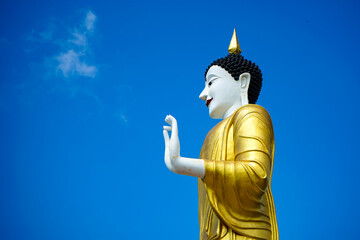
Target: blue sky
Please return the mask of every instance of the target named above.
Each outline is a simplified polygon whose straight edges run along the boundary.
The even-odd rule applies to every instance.
[[[358,153],[360,129],[359,68],[360,17],[358,1],[139,1],[1,1],[0,7],[0,233],[2,239],[198,239],[197,186],[195,178],[177,175],[167,170],[163,160],[164,145],[162,131],[165,116],[170,113],[178,119],[181,153],[185,157],[198,157],[205,135],[218,121],[209,118],[206,106],[198,97],[204,85],[204,71],[213,60],[226,56],[233,29],[236,28],[243,56],[256,62],[262,69],[264,80],[258,103],[266,108],[272,117],[275,131],[276,149],[272,186],[281,239],[360,239],[360,230],[357,225],[360,210],[357,204],[360,200],[358,170],[360,166]]]

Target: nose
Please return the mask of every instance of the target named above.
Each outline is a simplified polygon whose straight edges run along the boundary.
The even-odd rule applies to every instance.
[[[199,96],[200,99],[206,101],[208,94],[207,88],[205,87]]]

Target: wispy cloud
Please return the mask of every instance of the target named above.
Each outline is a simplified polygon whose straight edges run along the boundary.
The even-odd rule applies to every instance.
[[[98,70],[96,66],[88,63],[88,58],[90,50],[88,45],[88,38],[91,37],[93,31],[95,26],[96,16],[93,12],[89,10],[86,14],[83,24],[80,24],[74,28],[71,32],[72,37],[66,40],[67,44],[63,43],[66,47],[58,55],[54,57],[57,62],[56,69],[62,73],[63,77],[67,78],[75,76],[81,76],[86,77],[95,78],[96,74]]]
[[[68,77],[71,75],[76,75],[94,78],[98,69],[94,66],[91,66],[86,63],[82,59],[84,56],[82,52],[76,52],[72,49],[71,49],[66,52],[61,53],[56,59],[58,61],[58,65],[57,67],[62,73],[64,77]]]
[[[30,33],[27,35],[26,39],[30,42],[37,44],[37,45],[45,43],[50,43],[55,40],[54,39],[55,32],[57,28],[54,19],[50,19],[47,24],[45,28],[41,31],[35,31],[35,29],[32,29]]]
[[[92,99],[85,102],[92,106],[87,111],[92,114],[102,113],[106,113],[126,127],[130,119],[127,115],[127,107],[124,103],[123,96],[129,96],[130,87],[126,85],[113,86],[111,92],[104,97],[104,93],[96,87],[99,82],[97,80],[99,69],[94,59],[93,43],[96,39],[95,34],[97,31],[96,24],[98,17],[90,10],[80,11],[82,16],[70,16],[66,19],[52,18],[47,21],[44,26],[35,26],[26,37],[27,43],[25,46],[25,52],[32,56],[33,61],[31,67],[38,80],[38,73],[42,71],[42,79],[45,81],[33,82],[40,89],[48,89],[48,92],[66,94],[66,96],[76,99]],[[39,58],[39,62],[35,61]]]
[[[25,50],[28,53],[36,51],[45,45],[51,45],[58,49],[57,53],[51,57],[52,61],[49,61],[49,56],[46,56],[45,65],[49,71],[61,76],[64,78],[81,77],[95,78],[98,71],[97,66],[91,63],[92,51],[89,41],[93,36],[97,17],[92,11],[87,10],[84,15],[82,20],[65,28],[65,30],[58,27],[64,25],[57,19],[51,19],[44,31],[35,31],[33,28],[26,38],[31,45]]]
[[[94,28],[94,24],[96,20],[97,17],[96,16],[92,11],[88,11],[85,19],[85,24],[86,28],[88,31],[92,31]]]
[[[69,42],[75,45],[75,46],[79,46],[86,47],[87,45],[87,38],[86,34],[80,32],[80,34],[76,28],[72,33],[73,38],[71,38],[67,41]]]
[[[123,124],[127,124],[128,123],[128,119],[126,115],[124,113],[122,109],[117,109],[119,110],[116,110],[113,114],[117,120],[123,123]]]

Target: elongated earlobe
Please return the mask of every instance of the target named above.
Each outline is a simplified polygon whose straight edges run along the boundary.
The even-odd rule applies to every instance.
[[[248,104],[249,103],[248,96],[248,91],[250,83],[251,77],[251,75],[250,74],[246,72],[247,73],[242,73],[239,77],[241,89],[241,101],[242,105]]]
[[[251,76],[250,74],[246,72],[247,73],[242,73],[239,77],[239,78],[241,82],[241,86],[242,90],[244,90],[248,91],[249,86],[250,82]]]

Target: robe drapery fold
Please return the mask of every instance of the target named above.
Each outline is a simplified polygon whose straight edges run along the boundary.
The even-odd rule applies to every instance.
[[[204,142],[200,155],[200,159],[204,159],[205,165],[205,177],[198,180],[199,196],[199,212],[200,240],[217,239],[232,240],[251,239],[279,240],[274,203],[270,188],[274,154],[274,136],[271,118],[265,109],[258,105],[249,104],[241,107],[231,116],[218,123],[208,134]]]

